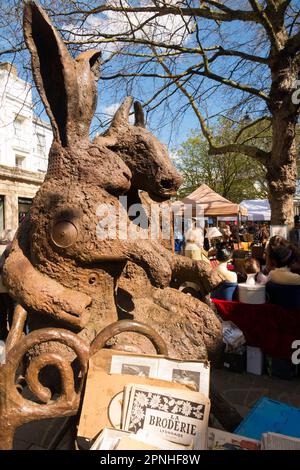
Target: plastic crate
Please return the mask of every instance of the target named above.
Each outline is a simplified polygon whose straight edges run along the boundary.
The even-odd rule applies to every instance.
[[[254,406],[238,427],[233,433],[259,440],[261,437],[262,433],[272,432],[300,438],[300,409],[287,405],[287,404],[272,400],[267,397],[261,397]]]

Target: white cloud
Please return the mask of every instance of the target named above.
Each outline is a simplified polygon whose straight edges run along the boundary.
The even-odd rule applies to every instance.
[[[107,115],[108,117],[112,118],[119,107],[121,103],[118,102],[107,106],[103,109],[103,113]]]
[[[150,12],[131,13],[113,12],[107,12],[97,15],[91,15],[87,20],[83,28],[66,26],[65,29],[68,29],[75,40],[80,40],[82,32],[86,35],[83,39],[88,40],[90,34],[90,40],[94,35],[109,34],[125,34],[136,28],[141,24],[148,20],[147,25],[143,27],[143,31],[137,31],[134,36],[139,39],[142,38],[168,44],[183,44],[187,42],[189,37],[185,23],[179,15],[169,15],[153,18],[154,14]],[[111,0],[106,3],[113,6],[130,6],[130,2],[125,0]],[[116,50],[120,47],[119,43],[112,43],[105,45],[101,44],[102,51],[109,51]],[[173,0],[164,0],[163,4],[181,4]],[[143,6],[152,5],[154,3],[147,1],[141,1],[139,5]]]

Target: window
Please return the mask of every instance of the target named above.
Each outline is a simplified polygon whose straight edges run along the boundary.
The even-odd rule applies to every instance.
[[[22,138],[23,132],[23,120],[19,118],[15,118],[14,123],[14,133],[17,138]]]
[[[21,223],[23,219],[29,211],[32,204],[32,199],[26,198],[18,198],[18,217],[19,223]]]
[[[25,164],[25,157],[21,156],[16,156],[15,159],[15,165],[16,167],[21,169],[24,168]]]
[[[5,226],[4,209],[4,196],[0,196],[0,232],[2,232],[4,230]]]
[[[46,150],[46,139],[45,135],[37,133],[37,153],[41,155],[44,155]]]

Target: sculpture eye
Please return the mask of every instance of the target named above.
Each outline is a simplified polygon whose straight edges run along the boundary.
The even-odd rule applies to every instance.
[[[55,245],[61,248],[66,248],[72,246],[76,241],[78,237],[78,231],[75,225],[71,222],[66,220],[62,220],[54,224],[51,231],[51,239]]]

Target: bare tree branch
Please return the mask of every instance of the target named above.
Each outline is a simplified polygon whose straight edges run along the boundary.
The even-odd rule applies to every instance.
[[[253,11],[257,13],[261,20],[261,23],[264,27],[267,33],[271,43],[275,50],[278,52],[281,50],[281,46],[275,33],[273,25],[269,19],[268,16],[257,0],[248,0],[251,5],[253,9]]]
[[[254,146],[247,145],[243,144],[239,144],[235,143],[236,144],[229,144],[217,147],[213,145],[210,145],[209,154],[214,155],[221,155],[227,153],[242,153],[255,159],[261,163],[266,165],[268,161],[271,157],[271,152],[267,152]]]
[[[240,136],[246,131],[250,129],[255,126],[261,122],[266,121],[271,121],[271,118],[267,116],[264,116],[250,122],[249,124],[242,127],[237,134],[235,138],[235,142],[237,142]]]
[[[225,49],[221,46],[217,46],[219,50],[216,54],[216,55],[221,56],[237,56],[249,61],[256,62],[267,65],[269,64],[269,59],[267,58],[262,57],[253,55],[242,51],[232,50],[227,50]]]
[[[132,13],[156,13],[159,9],[159,15],[162,16],[170,15],[170,14],[190,17],[191,16],[196,16],[210,20],[229,21],[237,20],[238,21],[249,21],[259,23],[261,18],[254,12],[239,10],[234,10],[224,6],[218,2],[212,2],[222,11],[213,10],[206,8],[202,8],[182,7],[174,5],[164,5],[158,7],[154,6],[139,6],[131,7],[106,5],[106,4],[93,8],[87,10],[81,9],[65,12],[61,14],[65,16],[77,14],[82,14],[87,15],[103,13],[109,11],[113,12]]]

